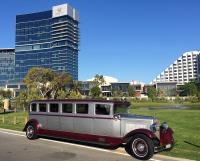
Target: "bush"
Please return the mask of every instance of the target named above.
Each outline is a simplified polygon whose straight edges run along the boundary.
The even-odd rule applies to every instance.
[[[196,103],[199,102],[198,97],[189,97],[189,101],[192,103]]]
[[[178,96],[177,96],[174,101],[176,103],[183,103],[183,98],[181,98]]]

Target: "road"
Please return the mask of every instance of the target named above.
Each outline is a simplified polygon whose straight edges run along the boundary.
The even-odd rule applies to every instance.
[[[58,141],[47,139],[28,140],[25,136],[25,134],[21,132],[16,132],[4,130],[0,129],[0,161],[69,161],[125,161],[137,161],[122,151],[118,150],[112,151],[114,150],[108,150],[94,147],[71,143],[64,141]],[[155,156],[151,161],[173,161],[172,158],[160,158]]]

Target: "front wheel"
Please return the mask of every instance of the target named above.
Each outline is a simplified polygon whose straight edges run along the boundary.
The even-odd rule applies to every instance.
[[[29,124],[26,129],[26,135],[28,139],[32,140],[37,138],[36,129],[34,125],[33,124]]]
[[[125,149],[127,152],[128,153],[135,158],[141,160],[147,160],[151,158],[153,156],[154,152],[154,148],[153,141],[145,135],[141,134],[137,134],[133,136],[129,143],[128,142],[125,148]]]

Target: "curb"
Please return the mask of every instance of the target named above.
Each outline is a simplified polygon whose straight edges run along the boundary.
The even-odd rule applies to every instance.
[[[158,159],[165,159],[175,161],[196,161],[194,160],[187,159],[183,158],[180,158],[168,156],[157,154],[155,154],[153,158],[157,157],[155,158]],[[14,130],[8,129],[0,128],[1,131],[10,132],[14,133],[23,134],[25,135],[25,132]],[[127,154],[124,149],[125,148],[119,148],[114,151],[121,153],[126,154]]]
[[[25,134],[25,132],[21,131],[14,130],[2,128],[0,128],[0,130],[5,131],[7,131],[15,133]]]

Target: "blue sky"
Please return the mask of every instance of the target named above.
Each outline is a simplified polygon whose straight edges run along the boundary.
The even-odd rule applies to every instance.
[[[93,77],[96,73],[115,77],[122,81],[139,80],[148,83],[161,72],[184,52],[194,50],[200,50],[200,1],[196,0],[110,0],[6,0],[1,2],[0,9],[0,48],[14,47],[15,43],[15,15],[20,14],[41,11],[50,10],[53,5],[57,5],[65,3],[69,3],[80,12],[80,42],[79,65],[79,79],[84,80]]]

